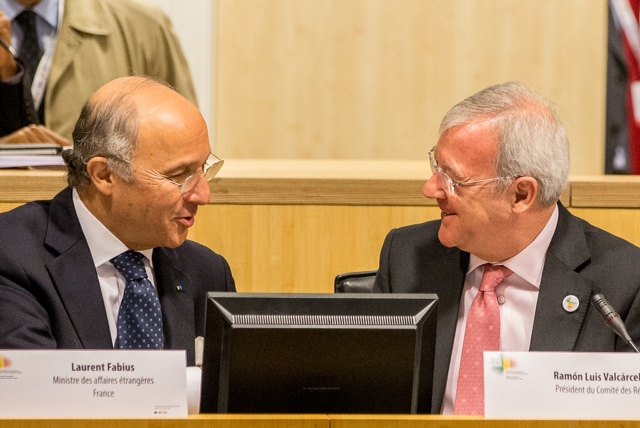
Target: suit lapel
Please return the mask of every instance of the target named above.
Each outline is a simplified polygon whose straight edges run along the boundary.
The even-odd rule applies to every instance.
[[[176,251],[164,248],[156,248],[153,253],[153,261],[156,284],[162,308],[165,337],[165,347],[172,349],[185,349],[187,353],[187,363],[193,366],[195,359],[194,349],[195,331],[195,317],[191,291],[192,289],[190,276],[177,268],[178,260]]]
[[[110,333],[103,300],[94,264],[90,252],[74,210],[71,195],[71,189],[67,188],[52,200],[49,217],[49,225],[45,239],[45,244],[57,256],[47,263],[46,267],[65,307],[69,318],[75,330],[78,347],[90,349],[107,349],[112,348]]]
[[[469,255],[456,249],[447,249],[442,246],[443,250],[439,256],[431,256],[430,262],[425,264],[425,269],[422,276],[422,281],[425,289],[434,290],[438,295],[438,319],[436,343],[436,350],[434,364],[433,387],[432,412],[440,413],[445,390],[459,309],[460,300],[469,259]]]
[[[593,289],[592,281],[582,276],[577,271],[590,261],[590,254],[583,231],[576,220],[560,203],[558,224],[547,254],[538,298],[530,347],[530,351],[572,351],[575,344],[588,307],[588,303]],[[563,301],[567,295],[575,295],[580,303],[576,312],[569,312],[563,308]]]

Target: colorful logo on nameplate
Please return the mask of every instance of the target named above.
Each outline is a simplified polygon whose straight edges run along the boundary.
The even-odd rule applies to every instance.
[[[492,367],[495,372],[500,373],[504,373],[516,368],[517,364],[516,360],[512,358],[502,354],[501,358],[492,361]]]
[[[11,367],[11,361],[7,358],[0,355],[0,369],[3,369]]]

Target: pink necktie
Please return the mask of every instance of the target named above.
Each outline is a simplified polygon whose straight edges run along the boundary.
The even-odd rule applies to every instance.
[[[458,379],[455,406],[455,414],[464,415],[484,415],[484,387],[483,364],[483,351],[500,351],[500,319],[499,306],[495,292],[495,288],[512,273],[507,267],[485,264],[480,290],[472,303],[467,319]]]

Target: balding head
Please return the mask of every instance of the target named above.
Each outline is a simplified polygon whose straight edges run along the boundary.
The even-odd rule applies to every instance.
[[[128,76],[115,79],[105,84],[96,91],[89,99],[89,103],[97,105],[111,105],[123,102],[136,106],[138,111],[143,112],[151,110],[156,111],[163,107],[180,108],[186,108],[191,109],[193,113],[197,113],[197,108],[187,99],[164,83],[147,77],[139,76]]]
[[[90,183],[84,166],[91,157],[102,156],[132,160],[140,139],[140,132],[148,126],[153,126],[152,122],[163,122],[172,117],[176,111],[196,117],[204,122],[197,108],[187,99],[165,84],[147,77],[137,76],[128,76],[113,80],[103,85],[92,95],[84,106],[73,132],[74,150],[64,154],[68,169],[68,180],[70,185],[80,189]],[[132,180],[132,172],[130,164],[109,159],[113,170],[125,180]],[[162,123],[162,125],[171,126],[171,124]]]
[[[123,98],[132,100],[144,93],[148,89],[156,87],[166,87],[169,91],[173,91],[163,83],[144,76],[126,76],[109,81],[103,85],[90,97],[88,102],[92,104],[111,103],[115,99]]]

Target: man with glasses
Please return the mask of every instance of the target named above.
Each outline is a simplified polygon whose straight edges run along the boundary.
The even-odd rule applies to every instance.
[[[439,300],[432,408],[433,413],[483,414],[482,358],[482,350],[526,351],[632,351],[631,346],[610,331],[589,300],[600,289],[626,323],[632,338],[637,341],[640,337],[640,249],[574,216],[565,209],[559,199],[568,179],[569,163],[569,146],[566,132],[550,103],[520,83],[510,82],[487,88],[455,105],[445,116],[441,124],[439,141],[428,153],[432,174],[423,187],[425,197],[435,199],[441,212],[440,220],[395,229],[388,234],[383,245],[374,290],[378,292],[411,293],[437,293]]]
[[[209,182],[222,166],[222,161],[211,153],[206,124],[196,107],[184,97],[162,83],[144,77],[125,77],[107,83],[96,92],[84,106],[73,133],[74,148],[62,154],[67,164],[69,186],[51,200],[30,203],[0,216],[0,348],[185,349],[189,366],[195,362],[194,342],[197,336],[203,336],[205,297],[207,291],[236,291],[229,266],[223,257],[196,243],[186,240],[188,230],[194,223],[198,207],[210,201]],[[135,305],[147,305],[150,309],[139,310]]]

